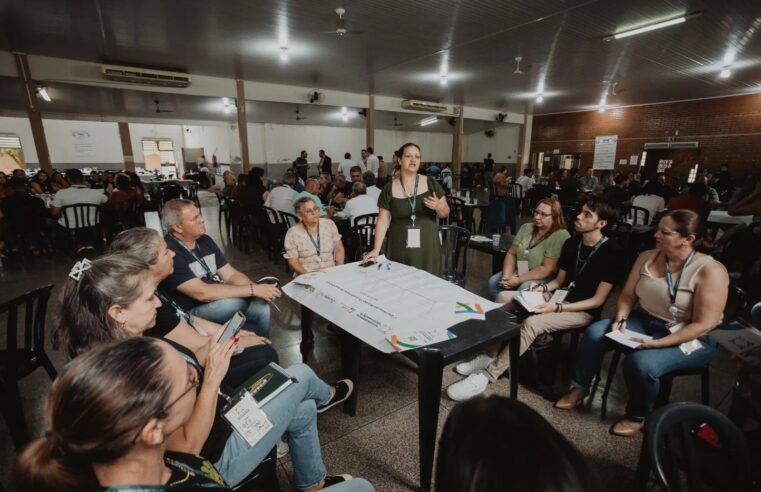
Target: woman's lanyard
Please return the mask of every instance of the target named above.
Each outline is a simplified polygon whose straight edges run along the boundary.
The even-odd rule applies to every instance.
[[[321,247],[319,227],[319,221],[317,227],[316,242],[315,240],[309,232],[307,226],[304,224],[302,224],[310,240],[314,246],[315,247],[318,258],[321,257]]]
[[[544,241],[547,237],[547,235],[543,235],[541,239],[535,243],[533,241],[533,233],[528,244],[528,245],[524,250],[524,255],[528,255],[531,249],[532,249]]]
[[[220,281],[216,274],[213,273],[203,258],[196,254],[195,251],[188,248],[186,244],[180,240],[173,236],[171,236],[174,240],[184,248],[202,267],[206,273],[207,278],[209,278],[215,281]]]
[[[574,288],[576,279],[578,279],[591,259],[592,257],[607,239],[604,235],[594,246],[587,257],[582,261],[580,257],[581,249],[583,241],[580,240],[577,249],[575,278],[569,285],[569,290]]]
[[[668,259],[664,253],[666,275],[670,305],[668,309],[673,318],[675,319],[679,309],[676,306],[676,300],[678,289],[682,277],[681,273],[678,280],[674,283],[669,267]],[[681,272],[683,273],[696,254],[696,250],[693,249],[689,256],[687,258],[682,268]]]
[[[404,186],[402,177],[399,178],[401,186],[410,205],[411,209],[411,214],[410,218],[412,222],[413,227],[415,226],[416,214],[416,206],[418,186],[419,179],[419,175],[416,174],[414,190],[412,197],[408,196]]]

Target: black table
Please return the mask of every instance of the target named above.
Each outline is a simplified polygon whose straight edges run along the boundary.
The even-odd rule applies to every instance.
[[[436,435],[440,402],[443,371],[445,365],[476,355],[488,347],[508,342],[511,362],[510,373],[510,398],[517,398],[518,386],[518,364],[520,341],[520,326],[515,315],[499,308],[488,312],[485,321],[467,320],[450,328],[457,338],[402,353],[418,365],[419,433],[420,471],[421,491],[428,492],[431,486]],[[354,383],[354,392],[344,405],[344,412],[353,416],[356,412],[359,389],[359,370],[361,355],[361,341],[342,329],[341,334],[341,353],[343,377],[351,379]]]
[[[502,270],[505,257],[510,245],[503,245],[501,240],[500,245],[501,246],[495,247],[492,242],[483,242],[470,240],[469,244],[469,248],[492,255],[492,268],[491,273],[493,274]]]

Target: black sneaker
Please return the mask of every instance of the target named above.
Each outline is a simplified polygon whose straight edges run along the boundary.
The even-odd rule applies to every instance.
[[[326,476],[324,480],[324,487],[322,488],[327,488],[334,485],[345,482],[354,478],[350,475],[346,474],[339,475],[331,476]]]
[[[350,396],[353,390],[353,385],[352,381],[348,379],[338,381],[334,384],[335,392],[331,399],[325,404],[317,408],[317,413],[322,413],[344,401]]]

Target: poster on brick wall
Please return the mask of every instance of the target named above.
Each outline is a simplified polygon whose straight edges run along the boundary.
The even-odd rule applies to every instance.
[[[617,143],[617,135],[612,135],[608,136],[595,136],[595,147],[593,161],[593,168],[603,170],[607,169],[612,170],[615,164],[615,160]]]

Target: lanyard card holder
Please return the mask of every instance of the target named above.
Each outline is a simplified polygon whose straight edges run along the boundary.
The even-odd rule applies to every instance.
[[[241,435],[251,447],[260,441],[273,427],[272,423],[264,412],[259,407],[254,399],[248,391],[243,391],[233,398],[228,400],[229,402],[224,408],[222,413],[227,421],[232,425],[233,429]]]
[[[407,235],[406,248],[421,248],[421,228],[413,226],[407,226]]]

